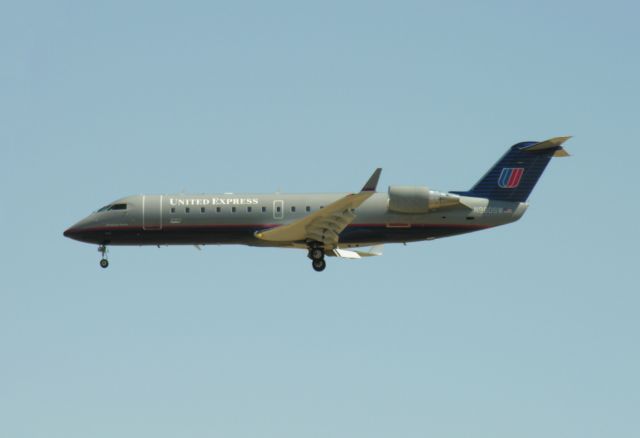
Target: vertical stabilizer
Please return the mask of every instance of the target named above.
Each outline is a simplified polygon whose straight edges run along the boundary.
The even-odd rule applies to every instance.
[[[515,202],[525,202],[530,194],[552,157],[569,156],[561,145],[571,137],[557,137],[541,142],[522,142],[512,146],[492,168],[475,184],[471,190],[464,192],[452,192],[460,195],[485,198],[495,200]]]

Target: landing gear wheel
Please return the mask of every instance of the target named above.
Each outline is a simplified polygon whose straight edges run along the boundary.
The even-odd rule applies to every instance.
[[[323,271],[326,267],[326,263],[324,259],[320,259],[316,260],[313,260],[312,262],[312,266],[315,271],[319,272]]]
[[[324,257],[324,251],[323,249],[318,247],[314,247],[309,250],[309,257],[313,260],[322,260]]]
[[[102,268],[106,268],[110,265],[107,259],[107,252],[108,252],[106,244],[103,244],[98,247],[98,252],[100,252],[102,256],[102,258],[100,261],[100,265]]]

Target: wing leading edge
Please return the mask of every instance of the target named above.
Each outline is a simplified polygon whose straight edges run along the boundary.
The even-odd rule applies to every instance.
[[[353,210],[359,206],[375,193],[377,185],[382,169],[377,168],[359,193],[353,193],[345,196],[319,210],[291,223],[255,233],[256,237],[265,241],[280,242],[298,242],[311,241],[320,242],[327,248],[336,247],[339,240],[339,234],[355,219],[356,215]]]

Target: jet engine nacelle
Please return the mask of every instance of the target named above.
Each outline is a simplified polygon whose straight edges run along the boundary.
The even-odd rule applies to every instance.
[[[414,214],[427,213],[430,211],[459,204],[459,197],[451,194],[430,190],[424,186],[390,186],[388,192],[389,200],[388,207],[389,211],[400,213]]]

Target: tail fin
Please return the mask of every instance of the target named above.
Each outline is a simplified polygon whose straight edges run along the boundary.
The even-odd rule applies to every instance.
[[[557,137],[543,142],[523,142],[512,146],[494,166],[467,192],[452,192],[460,195],[486,198],[494,200],[520,202],[525,202],[552,157],[561,157],[570,155],[562,147],[563,143],[571,137]]]

